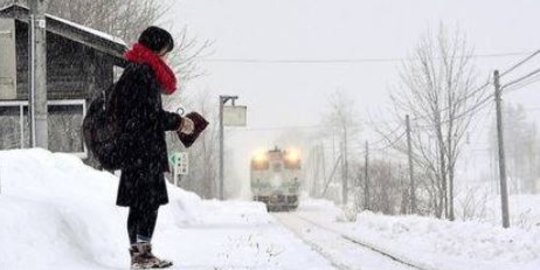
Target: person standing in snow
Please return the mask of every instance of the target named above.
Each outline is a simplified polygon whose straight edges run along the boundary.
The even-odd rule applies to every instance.
[[[195,126],[190,119],[171,112],[164,111],[162,105],[161,94],[171,95],[177,88],[177,81],[173,72],[163,59],[174,48],[174,42],[170,33],[163,29],[152,26],[142,32],[137,42],[124,56],[128,63],[121,77],[116,84],[114,94],[115,112],[120,128],[120,136],[118,140],[123,158],[116,205],[130,208],[127,223],[127,228],[131,246],[129,250],[131,257],[131,264],[134,269],[163,268],[172,266],[172,262],[160,259],[153,255],[151,242],[158,215],[159,206],[169,203],[164,173],[169,171],[165,131],[179,131],[186,134],[191,134]]]

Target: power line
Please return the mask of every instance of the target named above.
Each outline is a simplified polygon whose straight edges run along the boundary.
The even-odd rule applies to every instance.
[[[405,131],[400,135],[396,138],[396,139],[385,146],[377,149],[372,149],[378,151],[383,151],[392,147],[397,143],[406,135],[406,131]]]
[[[205,59],[201,59],[202,62],[226,63],[241,64],[345,64],[368,63],[392,63],[406,61],[415,61],[418,59],[412,58],[353,58],[331,59],[275,59],[253,58],[209,58]],[[511,52],[509,53],[479,54],[467,56],[467,57],[478,58],[492,58],[516,56],[527,55],[531,52]],[[466,56],[456,56],[457,58]],[[438,57],[433,59],[439,59]]]
[[[248,127],[236,129],[233,131],[241,131],[239,132],[246,131],[248,132],[253,131],[268,131],[281,130],[308,129],[312,129],[333,128],[340,127],[335,125],[321,124],[315,124],[311,125],[301,125],[279,126],[270,126]],[[353,123],[346,126],[349,127],[359,128],[363,127],[371,127],[380,125],[384,125],[395,124],[397,121],[370,121],[365,123]]]
[[[494,94],[490,94],[485,98],[476,104],[476,105],[455,118],[456,119],[463,117],[469,113],[483,108],[490,99],[494,98]],[[524,76],[510,82],[501,87],[501,91],[508,87],[514,85],[527,79],[535,75],[540,74],[540,68],[539,68],[531,72]],[[510,69],[506,70],[503,74],[507,74],[516,69],[516,68],[530,60],[537,55],[540,54],[540,49],[526,58],[510,68]],[[523,87],[528,84],[536,82],[537,80],[524,85]],[[512,89],[511,91],[517,90],[522,88],[518,88],[516,89]],[[489,84],[482,86],[484,87],[492,83],[488,82]]]
[[[377,151],[383,151],[387,149],[392,147],[398,142],[406,135],[406,131],[404,131],[393,140],[387,139],[389,138],[384,138],[380,140],[379,139],[379,143],[383,141],[388,141],[388,143],[386,145],[378,147],[374,147],[371,145],[376,145],[373,143],[368,143],[369,147],[370,150]],[[350,147],[353,149],[357,149],[361,148],[360,149],[366,145],[355,145]],[[365,153],[365,151],[361,152],[359,153]]]
[[[491,81],[491,76],[489,76],[487,82],[482,85],[476,89],[471,91],[470,93],[463,97],[462,97],[455,101],[456,104],[464,101],[471,98],[478,93],[484,90],[484,89],[492,84]],[[428,115],[421,115],[413,118],[411,120],[425,119],[429,117]],[[443,109],[440,110],[440,112],[444,112],[445,111],[450,110],[450,106],[448,106]]]
[[[237,129],[234,129],[235,132],[239,131],[240,132],[261,131],[266,131],[285,130],[306,129],[318,129],[326,127],[323,125],[294,125],[292,126],[277,126],[269,127],[271,126],[265,127],[249,127]]]
[[[473,112],[486,102],[493,97],[493,93],[476,104],[471,108],[460,114],[458,116],[452,117],[452,120],[457,120],[458,119],[467,115],[469,112]],[[417,116],[411,119],[412,120],[425,119],[429,117],[428,115],[420,115],[422,116]],[[486,84],[479,88],[474,92],[478,92],[482,90],[486,87],[492,84],[491,83],[487,84]],[[450,107],[443,108],[440,112],[446,111],[450,109]],[[441,124],[447,123],[451,121],[451,120],[446,120],[441,122]],[[471,96],[468,98],[472,97],[472,95],[468,95]]]
[[[513,66],[501,74],[500,77],[502,77],[507,74],[511,72],[520,66],[529,61],[533,58],[539,54],[540,54],[540,50],[537,50],[529,56],[524,59]]]
[[[512,86],[508,88],[505,88],[506,93],[508,93],[522,89],[525,87],[540,81],[540,74],[530,78],[529,79],[529,80],[521,82]]]
[[[508,69],[502,73],[501,77],[510,73],[533,58],[540,54],[540,50],[537,50],[531,54]],[[453,119],[453,120],[458,119],[467,115],[468,113],[476,111],[477,109],[481,109],[485,103],[491,99],[495,95],[490,94],[473,107]],[[491,75],[487,82],[469,94],[464,97],[457,100],[456,103],[458,103],[470,98],[482,91],[487,87],[491,85]],[[501,87],[502,90],[506,88],[522,81],[530,77],[540,73],[540,68],[522,77],[508,83]],[[425,115],[423,116],[418,116],[412,119],[413,120],[424,119],[429,117]],[[441,112],[451,109],[448,105],[447,107],[441,110]],[[444,121],[449,123],[449,120]],[[517,90],[516,88],[512,90]]]
[[[391,130],[388,134],[382,136],[384,137],[374,142],[370,142],[368,141],[369,148],[371,148],[375,149],[377,145],[386,141],[388,141],[388,137],[394,134],[402,128],[402,125],[398,125],[395,129]],[[365,147],[364,143],[363,145],[362,143],[361,147]]]
[[[506,84],[501,87],[502,90],[527,79],[535,75],[540,73],[540,68],[537,69],[531,72],[526,75],[512,81]]]
[[[454,118],[453,120],[456,120],[466,116],[470,113],[474,112],[483,108],[487,105],[489,105],[488,101],[490,101],[492,97],[493,98],[494,98],[494,94],[490,94],[472,107],[467,110]],[[449,122],[449,120],[448,120],[444,122]]]

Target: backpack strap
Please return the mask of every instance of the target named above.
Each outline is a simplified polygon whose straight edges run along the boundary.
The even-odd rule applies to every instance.
[[[101,92],[103,100],[104,101],[102,105],[104,111],[105,111],[107,107],[106,102],[107,104],[106,100],[107,100],[106,90],[104,90]]]

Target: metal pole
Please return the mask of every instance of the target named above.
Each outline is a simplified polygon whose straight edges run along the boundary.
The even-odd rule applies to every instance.
[[[503,127],[502,119],[501,96],[501,92],[499,71],[495,69],[494,74],[495,97],[496,105],[497,128],[498,140],[498,144],[499,166],[500,188],[501,200],[502,222],[504,228],[509,228],[510,224],[509,219],[509,209],[508,202],[507,181],[506,171],[505,156],[504,148]]]
[[[412,148],[411,138],[410,119],[409,115],[406,115],[406,127],[407,137],[408,157],[409,175],[410,185],[410,189],[409,194],[410,192],[411,206],[411,213],[414,214],[416,213],[416,202],[415,189],[416,191],[415,184],[413,174]]]
[[[34,28],[35,22],[34,11],[31,7],[30,11],[29,20],[28,36],[29,34],[28,45],[28,95],[28,101],[29,99],[28,108],[29,137],[29,147],[36,147],[35,132],[35,74],[35,67],[34,63],[35,51],[35,33]]]
[[[365,144],[365,166],[364,185],[364,206],[365,210],[369,210],[369,148],[368,141],[366,141]]]
[[[347,151],[348,153],[347,134],[347,129],[345,125],[344,128],[344,133],[343,154],[343,164],[344,162],[343,169],[343,176],[342,189],[343,203],[345,206],[348,202],[348,156]]]
[[[48,113],[47,102],[47,72],[46,63],[47,59],[46,28],[46,21],[45,12],[47,4],[45,0],[32,0],[30,3],[30,25],[29,29],[30,33],[29,68],[30,85],[29,98],[32,115],[32,122],[31,126],[33,147],[40,147],[48,150],[48,122],[47,118]]]
[[[219,142],[220,146],[219,165],[219,196],[220,200],[224,200],[224,134],[223,115],[223,111],[224,103],[226,99],[224,96],[220,96],[219,99]]]
[[[177,162],[179,162],[175,160],[175,164],[173,166],[173,182],[176,187],[178,187],[178,167]]]
[[[20,149],[25,148],[25,142],[24,123],[24,105],[21,104],[19,107],[19,115],[20,119],[19,123],[20,133]]]
[[[326,160],[324,147],[321,143],[320,147],[322,166],[322,177],[320,181],[322,185],[324,183],[324,179],[326,179]],[[320,198],[321,196],[321,185],[319,185],[317,193],[317,198]]]
[[[235,100],[238,99],[238,96],[219,96],[219,125],[220,155],[219,160],[220,158],[219,177],[220,192],[219,196],[221,200],[225,200],[224,191],[224,121],[223,117],[224,105],[230,100],[232,101],[232,105],[235,106]]]
[[[318,180],[320,177],[320,160],[318,150],[318,146],[315,146],[311,149],[310,153],[310,157],[309,155],[311,166],[312,166],[311,171],[313,172],[313,176],[311,178],[311,190],[310,195],[311,197],[315,197],[317,193],[317,184]]]

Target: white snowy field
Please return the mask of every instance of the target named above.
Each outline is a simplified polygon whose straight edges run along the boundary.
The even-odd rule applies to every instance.
[[[84,270],[89,269],[128,269],[129,261],[126,227],[127,209],[115,206],[118,178],[108,173],[97,171],[85,165],[76,157],[65,154],[55,154],[40,149],[0,151],[0,270],[34,269]],[[266,212],[262,204],[237,201],[204,201],[194,194],[169,185],[170,203],[161,208],[154,239],[154,245],[157,255],[174,260],[177,269],[311,269],[315,270],[334,269],[330,262],[297,237],[306,238],[342,264],[359,266],[349,269],[403,269],[400,265],[387,262],[375,253],[353,250],[354,246],[332,241],[333,235],[285,214],[282,218],[300,229],[294,233],[288,230],[271,215]],[[451,270],[456,269],[490,269],[527,270],[540,269],[540,229],[534,207],[521,210],[520,216],[527,214],[533,218],[520,217],[524,224],[506,230],[488,222],[450,222],[417,216],[391,217],[369,213],[361,213],[354,223],[341,222],[343,214],[340,209],[326,201],[303,201],[295,215],[320,224],[335,231],[369,244],[426,269]]]
[[[55,154],[40,149],[0,151],[0,253],[0,270],[33,269],[77,270],[82,269],[129,269],[128,240],[126,229],[127,209],[115,206],[118,178],[108,173],[97,171],[83,164],[78,158],[65,154]],[[231,202],[203,201],[196,195],[168,185],[170,203],[161,208],[153,243],[156,254],[174,261],[178,269],[333,269],[329,262],[308,247],[277,222],[265,210],[262,204],[247,202]]]
[[[540,225],[505,229],[497,225],[486,222],[466,222],[460,221],[452,222],[425,217],[411,216],[394,217],[365,212],[358,215],[356,222],[344,222],[344,213],[330,202],[322,200],[308,200],[302,202],[299,208],[298,215],[384,251],[426,269],[451,270],[467,269],[486,270],[535,270],[540,269]]]

